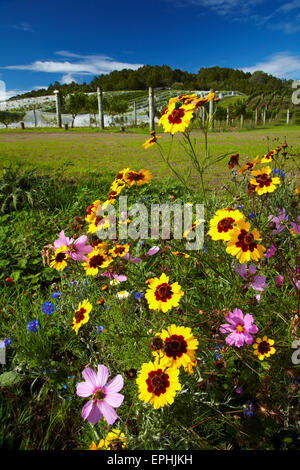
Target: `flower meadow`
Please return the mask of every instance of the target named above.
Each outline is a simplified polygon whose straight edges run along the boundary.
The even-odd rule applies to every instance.
[[[297,162],[291,171],[285,171],[285,165],[295,162],[286,140],[274,142],[274,148],[261,155],[240,159],[239,153],[217,157],[228,167],[228,181],[222,188],[205,188],[205,173],[213,170],[214,161],[209,154],[207,105],[215,96],[211,93],[204,99],[188,94],[171,99],[158,120],[164,132],[181,137],[190,162],[186,175],[178,174],[172,162],[172,141],[167,153],[160,143],[160,136],[153,131],[143,147],[157,146],[158,153],[179,181],[162,189],[152,178],[151,169],[122,168],[107,188],[99,183],[99,194],[68,224],[67,217],[55,218],[56,235],[40,248],[46,272],[55,276],[18,311],[4,314],[5,324],[1,331],[6,348],[7,361],[0,376],[0,393],[7,403],[1,407],[2,421],[7,424],[1,435],[3,445],[25,449],[156,450],[205,450],[294,449],[299,447],[299,361],[293,345],[299,337],[300,277],[300,241],[299,180],[295,179]],[[172,237],[125,239],[105,237],[112,225],[130,225],[135,219],[118,211],[118,197],[126,194],[129,204],[140,202],[146,207],[163,202],[171,207],[175,204],[204,204],[205,221],[194,220],[188,232],[204,224],[204,245],[198,250],[186,250],[185,240],[187,233],[180,240]],[[20,289],[13,277],[4,280],[7,303],[13,301]],[[193,125],[200,120],[204,135],[204,151],[200,152],[192,134]],[[98,214],[109,205],[116,207],[117,218]]]

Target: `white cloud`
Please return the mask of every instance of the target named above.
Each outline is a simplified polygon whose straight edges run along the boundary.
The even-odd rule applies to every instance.
[[[33,32],[33,28],[32,27],[29,23],[25,22],[22,22],[18,24],[14,24],[10,26],[11,28],[19,30],[26,32]]]
[[[264,72],[280,78],[293,79],[300,79],[300,56],[294,56],[288,53],[282,52],[273,55],[263,62],[258,63],[253,66],[242,68],[243,71],[252,73],[258,70],[260,70]]]
[[[30,64],[6,66],[2,68],[13,70],[27,70],[39,72],[54,73],[60,73],[64,74],[62,78],[63,82],[66,83],[75,80],[74,76],[93,75],[107,74],[114,70],[131,69],[135,70],[136,69],[143,66],[145,64],[135,64],[117,61],[110,57],[102,55],[83,55],[77,54],[67,51],[59,51],[55,54],[65,57],[67,60],[57,61],[56,60],[50,61],[44,61],[38,60]]]

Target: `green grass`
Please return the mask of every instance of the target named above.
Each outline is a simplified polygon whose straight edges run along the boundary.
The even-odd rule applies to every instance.
[[[104,169],[118,171],[120,167],[131,167],[135,169],[146,168],[151,168],[154,178],[159,179],[170,175],[170,171],[161,159],[158,150],[155,145],[146,150],[142,146],[147,137],[147,130],[139,130],[139,134],[128,132],[120,132],[112,133],[108,131],[103,132],[79,129],[74,129],[69,132],[56,129],[49,131],[30,130],[15,132],[9,130],[0,132],[0,168],[11,162],[21,162],[27,168],[36,167],[41,173],[46,174],[60,167],[62,162],[71,161],[73,165],[68,170],[67,174],[75,176],[87,174],[88,171],[100,172]],[[217,129],[209,134],[210,153],[214,156],[229,153],[239,153],[242,160],[266,153],[268,148],[272,148],[281,143],[286,139],[290,146],[299,144],[300,129],[296,126],[264,127],[251,130],[244,129],[240,131],[228,132],[218,132]],[[183,171],[187,163],[187,158],[181,146],[181,137],[175,135],[171,160],[178,171]],[[222,183],[224,177],[228,175],[226,160],[217,165],[214,172],[206,175],[207,181],[213,183]],[[196,131],[191,135],[197,138],[199,159],[204,152],[204,140],[201,132]],[[163,134],[160,142],[165,150],[168,150],[171,140],[170,136]]]

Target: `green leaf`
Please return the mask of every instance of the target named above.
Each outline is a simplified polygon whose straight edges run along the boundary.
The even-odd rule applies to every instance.
[[[14,280],[14,282],[17,282],[20,276],[21,272],[20,270],[16,270],[18,271],[14,271],[11,276]]]
[[[0,387],[11,386],[16,384],[22,381],[23,380],[23,376],[14,371],[10,371],[8,372],[4,372],[4,373],[0,375]]]
[[[20,268],[25,268],[27,264],[27,259],[25,258],[21,258],[23,259],[18,260],[17,266]]]

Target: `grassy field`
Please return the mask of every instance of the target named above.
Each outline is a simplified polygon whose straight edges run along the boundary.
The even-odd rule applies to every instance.
[[[75,176],[84,175],[91,171],[100,173],[104,169],[118,171],[120,167],[144,168],[150,168],[156,180],[170,175],[170,171],[161,159],[158,150],[155,145],[145,151],[142,145],[148,137],[148,130],[138,129],[136,134],[133,129],[125,132],[108,130],[102,131],[94,129],[71,129],[67,132],[61,129],[28,129],[24,131],[11,129],[6,130],[0,129],[0,169],[12,162],[22,162],[26,168],[36,167],[41,173],[46,174],[60,167],[63,161],[71,161],[72,165],[68,168],[69,175]],[[228,153],[239,153],[242,162],[257,155],[261,155],[285,141],[291,146],[297,148],[300,143],[300,128],[297,126],[283,127],[258,128],[251,130],[235,130],[228,132],[209,132],[209,145],[211,155],[215,156]],[[186,168],[187,158],[181,144],[182,138],[176,135],[174,139],[171,160],[177,170],[182,171]],[[227,157],[214,168],[214,172],[206,175],[207,181],[215,184],[222,183],[224,175],[228,175],[227,162]],[[191,134],[197,139],[200,159],[204,152],[204,142],[203,135],[200,131],[196,131]],[[171,139],[169,135],[164,134],[160,140],[162,147],[167,151],[170,145]]]

